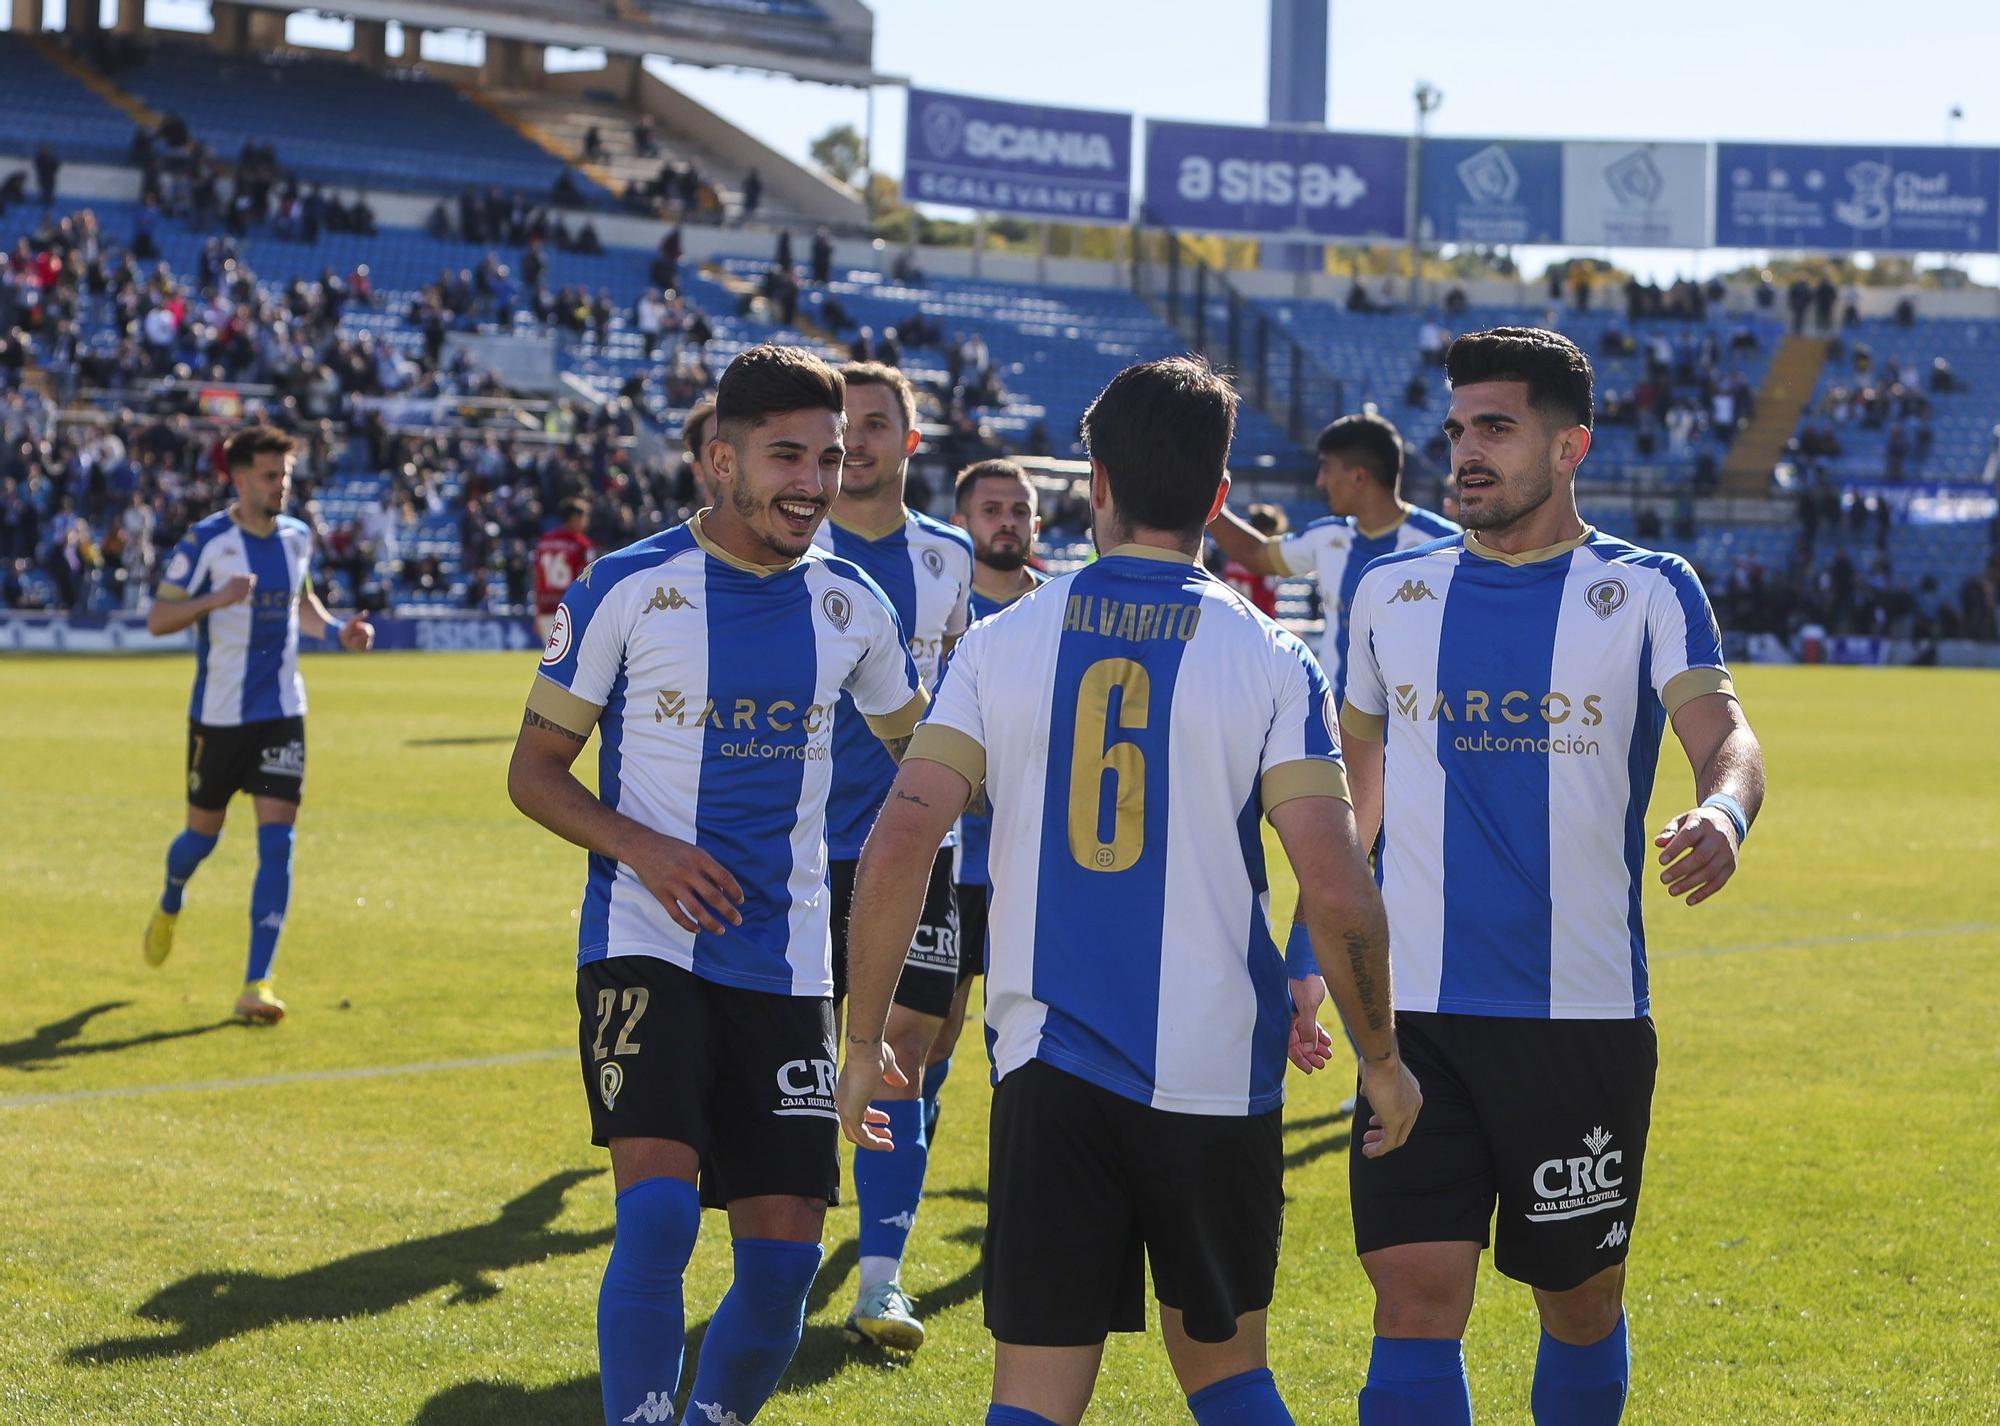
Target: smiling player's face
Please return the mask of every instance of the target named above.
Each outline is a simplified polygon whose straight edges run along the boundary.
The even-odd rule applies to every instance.
[[[844,492],[855,497],[866,497],[880,491],[886,481],[900,481],[903,465],[914,445],[896,392],[884,384],[849,382],[846,389],[846,460],[842,478]]]
[[[840,487],[843,452],[842,416],[827,409],[806,409],[779,414],[710,442],[707,459],[717,495],[714,518],[723,530],[739,531],[749,546],[769,553],[761,562],[780,563],[803,556]]]

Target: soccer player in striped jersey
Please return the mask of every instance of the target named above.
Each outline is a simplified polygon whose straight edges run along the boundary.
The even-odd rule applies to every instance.
[[[836,701],[844,690],[876,736],[901,743],[926,701],[894,612],[878,587],[853,565],[815,550],[811,540],[839,488],[844,386],[834,369],[803,350],[765,346],[738,355],[723,375],[707,458],[717,500],[696,519],[598,559],[565,596],[535,680],[509,772],[510,795],[525,814],[591,853],[581,909],[577,985],[580,1054],[595,1143],[609,1147],[617,1195],[615,1238],[597,1308],[605,1420],[672,1420],[685,1329],[681,1282],[704,1205],[728,1209],[736,1275],[705,1336],[688,1411],[709,1421],[753,1419],[799,1344],[807,1294],[818,1269],[824,1212],[838,1185],[825,820]],[[594,727],[601,742],[596,796],[570,770]]]
[[[847,432],[840,496],[815,539],[820,547],[863,568],[886,593],[897,613],[924,686],[933,688],[946,653],[967,626],[974,565],[971,542],[964,532],[905,507],[907,463],[919,444],[914,390],[899,370],[877,362],[845,365]],[[920,1206],[928,1159],[922,1068],[945,1023],[957,986],[959,920],[952,880],[953,847],[935,848],[925,912],[913,935],[888,1032],[912,1071],[907,1084],[885,1086],[880,1106],[896,1130],[893,1153],[857,1155],[854,1168],[860,1231],[857,1299],[846,1325],[848,1338],[906,1352],[921,1347],[925,1333],[900,1282],[901,1260]],[[846,941],[856,860],[897,770],[844,701],[835,722],[833,776],[827,826],[833,897],[835,1000],[842,1000],[846,986]]]
[[[1090,1398],[1107,1332],[1144,1328],[1143,1272],[1149,1258],[1169,1358],[1200,1426],[1290,1423],[1266,1363],[1266,1316],[1275,1278],[1283,1191],[1280,1110],[1287,1057],[1307,1071],[1324,1064],[1330,1043],[1312,1015],[1326,984],[1291,987],[1273,934],[1260,823],[1269,817],[1299,878],[1311,933],[1330,953],[1335,1000],[1359,1041],[1378,1123],[1363,1136],[1370,1158],[1396,1149],[1418,1112],[1419,1088],[1399,1060],[1388,997],[1387,929],[1349,807],[1329,687],[1308,649],[1196,563],[1204,525],[1221,505],[1237,395],[1201,361],[1184,357],[1132,367],[1114,379],[1084,416],[1097,560],[975,625],[957,651],[864,852],[850,937],[850,1024],[838,1096],[844,1129],[858,1144],[882,1142],[866,1118],[877,1080],[902,1074],[882,1032],[892,987],[922,898],[933,843],[983,781],[992,790],[991,911],[986,1020],[995,1073],[984,1272],[985,1317],[998,1342],[989,1426],[1076,1426]]]
[[[189,714],[186,826],[168,849],[165,886],[143,936],[144,959],[157,969],[170,956],[186,883],[219,841],[229,801],[238,790],[250,794],[258,826],[258,868],[251,893],[248,961],[234,1013],[252,1024],[276,1024],[287,1010],[273,992],[271,974],[290,898],[294,834],[305,774],[305,691],[297,660],[300,629],[320,638],[337,629],[340,645],[356,652],[372,647],[374,629],[361,614],[337,621],[311,587],[312,536],[308,525],[286,513],[295,443],[283,432],[261,424],[236,431],[223,445],[223,463],[237,496],[227,508],[192,525],[170,556],[146,623],[156,638],[195,627],[197,666]]]
[[[1361,835],[1383,828],[1382,879],[1394,950],[1395,1004],[1403,1052],[1426,1089],[1425,1114],[1394,1160],[1352,1159],[1356,1244],[1377,1296],[1375,1348],[1359,1411],[1363,1426],[1471,1420],[1460,1340],[1472,1305],[1479,1254],[1491,1236],[1499,1271],[1532,1287],[1543,1327],[1531,1401],[1537,1426],[1608,1426],[1620,1417],[1631,1370],[1621,1292],[1640,1193],[1656,1063],[1641,902],[1648,865],[1648,806],[1663,731],[1670,723],[1693,768],[1697,803],[1649,839],[1666,891],[1697,905],[1728,883],[1764,792],[1762,753],[1734,695],[1707,597],[1686,562],[1595,532],[1578,517],[1573,480],[1592,438],[1592,375],[1587,358],[1564,336],[1505,327],[1457,339],[1446,357],[1453,397],[1447,422],[1465,535],[1375,561],[1357,584],[1350,620],[1345,728]]]
[[[967,466],[956,478],[953,523],[967,532],[973,543],[975,565],[969,612],[973,623],[997,613],[1045,580],[1030,564],[1039,530],[1038,493],[1024,470],[1012,460],[990,459]],[[954,885],[958,914],[958,985],[944,1026],[930,1050],[923,1081],[926,1138],[934,1144],[939,1118],[939,1093],[950,1071],[952,1057],[963,1026],[973,979],[984,973],[989,883],[987,864],[991,831],[990,814],[978,797],[960,820]]]
[[[1401,500],[1404,447],[1396,427],[1384,417],[1371,413],[1342,417],[1325,428],[1318,439],[1318,485],[1332,513],[1282,537],[1268,537],[1225,507],[1207,531],[1224,553],[1256,575],[1311,576],[1318,584],[1326,616],[1320,654],[1339,703],[1344,697],[1341,635],[1361,572],[1374,558],[1459,533],[1457,524]]]

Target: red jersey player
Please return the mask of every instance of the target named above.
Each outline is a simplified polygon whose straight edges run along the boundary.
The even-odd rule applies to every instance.
[[[1220,577],[1247,597],[1257,609],[1268,617],[1276,618],[1277,578],[1255,574],[1233,559],[1226,560],[1220,572]],[[1252,505],[1247,512],[1247,521],[1267,538],[1282,535],[1288,527],[1289,522],[1282,508],[1269,505]]]
[[[538,636],[545,644],[550,637],[555,614],[567,589],[590,562],[594,546],[584,531],[589,519],[590,506],[583,498],[573,497],[562,502],[559,508],[562,523],[541,536],[534,549],[535,605]]]

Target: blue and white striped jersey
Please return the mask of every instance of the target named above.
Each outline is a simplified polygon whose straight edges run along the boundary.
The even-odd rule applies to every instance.
[[[1297,795],[1347,795],[1329,686],[1307,647],[1185,556],[1130,544],[1045,585],[973,627],[957,650],[908,756],[944,762],[988,787],[993,807],[986,1019],[996,1078],[1038,1059],[1123,1096],[1167,1111],[1238,1116],[1265,1112],[1281,1103],[1290,1011],[1284,961],[1272,933],[1260,816]]]
[[[1405,506],[1403,517],[1388,528],[1371,534],[1358,530],[1352,517],[1331,515],[1312,522],[1282,538],[1275,551],[1280,571],[1293,577],[1312,576],[1318,584],[1325,613],[1325,627],[1320,650],[1321,662],[1333,685],[1337,705],[1345,698],[1345,672],[1342,661],[1342,637],[1355,588],[1366,566],[1377,558],[1459,533],[1459,525],[1419,507]]]
[[[983,886],[988,884],[988,850],[991,834],[991,815],[978,815],[968,812],[958,822],[958,852],[954,879],[958,884]],[[973,624],[996,613],[1018,601],[1021,595],[1004,601],[988,598],[975,587],[970,594],[970,616]],[[1036,586],[1046,581],[1046,577],[1031,568],[1027,573]]]
[[[608,806],[663,834],[702,847],[736,878],[743,890],[742,923],[720,935],[684,931],[626,866],[592,853],[580,915],[579,964],[619,955],[654,955],[724,985],[797,996],[831,994],[829,902],[824,831],[836,702],[845,692],[885,736],[906,736],[925,703],[916,670],[883,592],[854,566],[816,551],[775,572],[738,560],[707,540],[696,519],[596,560],[570,588],[559,607],[528,706],[571,731],[600,733],[599,796]]]
[[[970,538],[963,530],[907,509],[902,522],[887,532],[869,533],[843,526],[830,516],[815,535],[815,545],[865,571],[887,596],[908,641],[909,649],[926,690],[935,687],[945,640],[960,636],[968,626],[973,557]],[[827,813],[827,839],[832,859],[855,860],[895,777],[896,762],[853,712],[851,700],[843,697],[835,724],[833,786]]]
[[[200,520],[188,530],[169,557],[158,592],[160,598],[197,597],[211,593],[239,574],[255,575],[256,587],[246,600],[211,612],[196,623],[197,670],[188,714],[193,721],[220,727],[304,715],[307,701],[298,662],[299,604],[307,585],[312,557],[312,531],[301,520],[280,515],[270,536],[252,535],[226,510]]]
[[[1349,679],[1343,722],[1356,735],[1385,739],[1384,836],[1380,873],[1390,924],[1396,1009],[1528,1018],[1631,1018],[1649,1013],[1649,990],[1640,898],[1652,833],[1646,815],[1665,723],[1682,704],[1702,694],[1732,691],[1713,614],[1696,575],[1678,555],[1651,552],[1586,528],[1577,538],[1517,557],[1494,552],[1472,535],[1377,560],[1359,582],[1350,622]]]

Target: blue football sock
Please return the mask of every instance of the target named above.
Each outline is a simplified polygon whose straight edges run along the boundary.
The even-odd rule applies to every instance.
[[[940,1112],[939,1093],[949,1075],[952,1062],[950,1056],[925,1068],[921,1101],[925,1107],[925,1126],[927,1143],[934,1142]]]
[[[860,1220],[859,1254],[862,1258],[879,1257],[900,1261],[921,1200],[928,1158],[924,1105],[921,1100],[877,1100],[871,1107],[886,1111],[895,1148],[886,1152],[857,1147],[854,1157],[854,1177]]]
[[[291,870],[294,830],[291,824],[269,823],[258,827],[259,866],[253,885],[250,909],[251,928],[246,982],[268,978],[284,923],[291,890]]]
[[[1461,1341],[1457,1339],[1394,1339],[1375,1337],[1367,1380],[1359,1398],[1359,1426],[1471,1426],[1472,1411]]]
[[[985,1426],[1058,1426],[1055,1422],[1032,1411],[1021,1407],[991,1404],[985,1418]]]
[[[737,1239],[734,1245],[735,1278],[707,1328],[688,1405],[688,1422],[750,1422],[771,1394],[801,1341],[807,1297],[821,1262],[821,1245],[764,1239]]]
[[[605,1422],[620,1423],[637,1414],[637,1419],[672,1422],[685,1342],[682,1277],[699,1232],[700,1200],[694,1184],[671,1178],[648,1178],[617,1195],[615,1238],[598,1299],[598,1346]]]
[[[215,848],[219,839],[184,828],[171,844],[168,853],[165,885],[160,901],[161,909],[171,914],[182,909],[184,887],[201,863]]]
[[[1587,1347],[1565,1344],[1542,1331],[1531,1397],[1536,1426],[1613,1426],[1621,1417],[1630,1379],[1630,1354],[1626,1320],[1623,1314],[1609,1336]]]
[[[1188,1406],[1199,1426],[1294,1426],[1294,1419],[1283,1403],[1270,1370],[1263,1368],[1242,1373],[1211,1384],[1187,1398]]]

